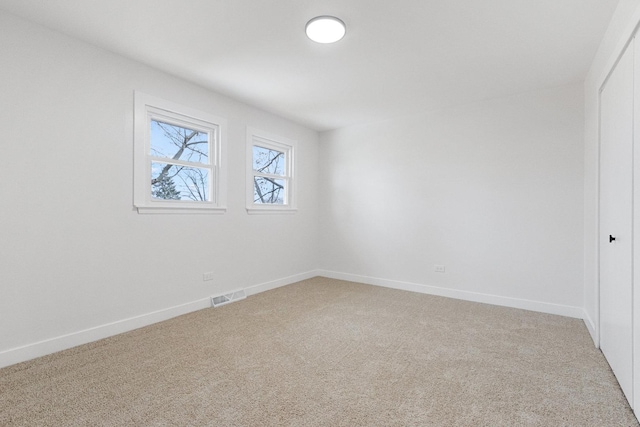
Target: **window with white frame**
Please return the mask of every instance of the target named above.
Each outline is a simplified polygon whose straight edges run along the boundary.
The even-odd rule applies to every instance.
[[[284,138],[253,129],[247,128],[247,212],[255,213],[295,212],[294,180],[294,152],[295,142]]]
[[[225,120],[212,115],[135,91],[134,166],[134,204],[140,213],[207,213],[224,212],[224,175],[222,170],[223,134]]]

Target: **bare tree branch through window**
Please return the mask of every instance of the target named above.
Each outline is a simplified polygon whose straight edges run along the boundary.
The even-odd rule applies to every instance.
[[[162,122],[155,120],[151,120],[151,154],[156,158],[167,158],[166,162],[156,161],[152,162],[152,174],[151,178],[152,196],[157,199],[175,200],[209,201],[209,169],[195,166],[187,166],[171,162],[176,160],[206,166],[209,162],[209,137],[208,133]]]

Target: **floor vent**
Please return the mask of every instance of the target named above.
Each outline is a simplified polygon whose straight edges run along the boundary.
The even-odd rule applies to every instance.
[[[246,294],[244,290],[239,290],[232,292],[228,293],[218,296],[211,297],[213,307],[217,307],[233,302],[244,299],[246,298]]]

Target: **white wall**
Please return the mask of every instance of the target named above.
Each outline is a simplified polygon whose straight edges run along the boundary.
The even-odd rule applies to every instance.
[[[277,280],[280,284],[300,278],[317,267],[317,133],[308,129],[100,49],[5,14],[0,14],[0,55],[2,62],[0,69],[0,198],[2,205],[0,227],[0,366],[52,351],[147,322],[137,317],[184,304],[188,305],[168,313],[173,314],[205,304],[207,296]],[[133,101],[134,89],[228,119],[228,212],[223,215],[138,215],[132,206]],[[298,213],[294,215],[247,215],[245,208],[245,129],[247,125],[297,141]],[[202,282],[202,272],[214,271],[214,281]],[[133,318],[128,324],[118,326],[118,322]],[[165,318],[161,313],[146,320]]]
[[[322,133],[320,138],[321,226],[321,267],[331,275],[432,293],[535,309],[581,317],[583,298],[583,223],[583,96],[581,83],[487,101],[432,114],[424,114]],[[434,264],[446,265],[446,273],[434,273]]]
[[[601,87],[618,58],[640,19],[640,0],[621,0],[614,14],[585,81],[585,147],[584,151],[585,161],[584,188],[585,195],[584,228],[585,243],[584,248],[584,272],[585,280],[584,305],[587,316],[587,323],[594,340],[597,344],[599,340],[598,329],[598,235],[598,189],[599,117],[598,95]]]

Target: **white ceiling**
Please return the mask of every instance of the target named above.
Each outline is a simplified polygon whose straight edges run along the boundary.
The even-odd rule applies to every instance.
[[[583,80],[618,0],[226,0],[0,0],[1,9],[145,63],[224,94],[276,113],[317,130],[326,130],[542,88],[562,85]],[[315,15],[336,15],[347,24],[347,36],[334,45],[321,45],[308,40],[304,33],[305,23]]]

